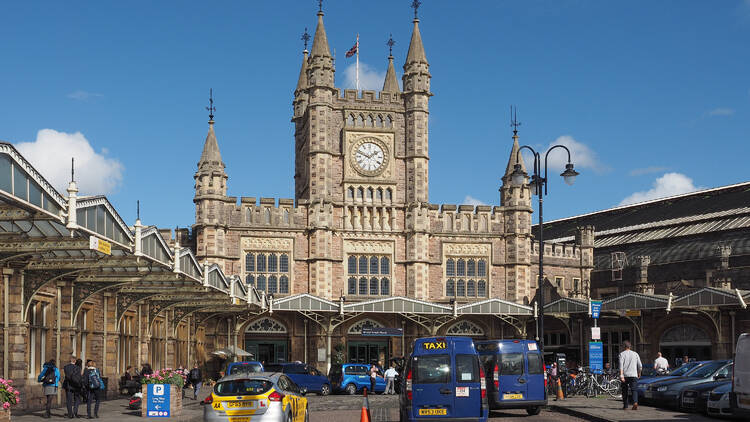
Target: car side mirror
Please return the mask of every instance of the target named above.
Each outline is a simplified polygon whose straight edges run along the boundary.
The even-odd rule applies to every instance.
[[[308,387],[300,387],[300,394],[304,396],[305,395],[306,395],[308,391],[307,388]]]
[[[718,374],[713,378],[717,380],[720,379],[726,379],[727,377],[727,375],[725,374]]]

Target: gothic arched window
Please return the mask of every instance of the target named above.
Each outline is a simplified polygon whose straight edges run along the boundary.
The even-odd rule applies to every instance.
[[[365,126],[364,125],[364,119],[362,115],[361,114],[357,116],[356,126],[361,127]]]
[[[359,294],[362,295],[366,295],[368,291],[368,285],[367,278],[362,276],[359,280]]]
[[[380,273],[383,275],[387,275],[390,274],[390,265],[389,258],[387,257],[382,257],[381,260],[381,269]]]
[[[377,116],[376,125],[377,127],[381,127],[382,128],[384,123],[381,115],[379,115]]]
[[[268,278],[268,288],[267,290],[269,294],[274,294],[278,292],[278,287],[277,278],[274,274]]]
[[[246,278],[246,284],[250,286],[254,286],[255,284],[255,279],[253,275],[247,275]]]
[[[265,272],[266,270],[266,255],[264,254],[259,254],[257,257],[257,265],[256,267],[258,272]]]
[[[484,280],[480,280],[477,284],[477,296],[481,297],[485,297],[487,296],[486,283]]]
[[[281,254],[280,259],[280,266],[279,271],[284,273],[289,272],[289,258],[287,254]]]
[[[446,261],[446,276],[451,277],[455,276],[455,260],[451,258]]]
[[[379,283],[377,278],[373,277],[370,281],[370,295],[377,295],[379,290]]]
[[[265,291],[266,289],[266,277],[263,275],[261,275],[257,277],[257,289]]]
[[[347,122],[345,123],[349,126],[354,126],[354,116],[353,114],[349,114],[347,117]]]
[[[266,224],[270,224],[271,222],[271,213],[270,208],[265,208],[264,211],[264,223]]]
[[[478,259],[477,270],[477,276],[483,277],[486,276],[486,262],[484,259],[480,259],[479,261]]]
[[[469,280],[467,283],[467,296],[471,297],[475,297],[476,295],[475,285],[475,281],[473,280]]]
[[[368,258],[365,256],[361,256],[359,259],[359,273],[362,274],[368,274]]]
[[[391,117],[389,115],[386,119],[386,127],[388,128],[392,128],[393,126],[393,121]]]
[[[381,285],[380,294],[383,295],[390,295],[389,283],[389,279],[387,278],[382,278],[381,281]]]
[[[271,272],[277,272],[277,267],[278,269],[277,263],[278,263],[276,254],[269,254],[268,259],[268,271]]]
[[[459,259],[457,262],[457,275],[460,276],[465,276],[466,274],[465,270],[466,264],[464,259]]]
[[[355,277],[350,277],[348,280],[348,294],[352,295],[356,295],[357,293],[357,281]]]
[[[455,296],[455,283],[454,279],[448,279],[446,282],[446,296],[452,297]]]
[[[283,293],[284,294],[289,293],[289,287],[290,289],[289,282],[289,278],[285,275],[280,277],[279,282],[279,293]]]
[[[465,286],[465,281],[461,279],[459,279],[457,283],[456,296],[461,297],[467,296],[466,295]]]
[[[371,114],[367,116],[367,121],[366,126],[371,127],[375,126],[374,125],[374,120]]]
[[[348,259],[348,273],[351,274],[357,274],[357,260],[356,256],[350,256]]]
[[[378,259],[379,258],[374,256],[370,258],[370,274],[378,274],[379,270]]]
[[[255,258],[254,254],[250,253],[247,253],[245,257],[245,269],[246,273],[253,272],[255,271]]]

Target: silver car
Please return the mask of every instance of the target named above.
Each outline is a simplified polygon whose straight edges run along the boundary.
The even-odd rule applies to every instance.
[[[203,401],[204,411],[204,421],[218,422],[308,422],[307,400],[303,395],[303,391],[285,375],[280,373],[241,373],[226,376],[220,379],[213,388],[212,393]]]

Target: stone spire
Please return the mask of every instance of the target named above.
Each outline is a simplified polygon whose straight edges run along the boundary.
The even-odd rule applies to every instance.
[[[318,20],[316,31],[314,36],[311,54],[314,57],[331,57],[330,51],[328,43],[324,25],[323,20],[324,13],[321,11],[317,12]]]
[[[223,171],[225,167],[224,163],[222,161],[220,152],[214,129],[214,121],[212,117],[209,121],[209,130],[205,141],[204,146],[198,166],[199,171],[204,170],[219,169]]]
[[[520,164],[522,171],[526,172],[525,165],[521,154],[519,154],[520,146],[518,140],[517,130],[514,130],[513,138],[513,144],[506,169],[504,179],[510,180],[510,176],[514,171],[516,164]]]
[[[406,60],[404,67],[406,68],[409,64],[421,63],[428,64],[418,25],[420,20],[416,18],[413,21],[414,24],[413,31],[410,43]]]
[[[382,91],[387,92],[400,92],[399,86],[394,67],[394,58],[391,54],[388,58],[389,62],[387,72],[386,74]]]
[[[308,65],[307,67],[308,57],[308,51],[306,48],[303,52],[303,59],[301,67],[297,85],[295,91],[295,95],[297,95],[302,91],[306,89],[308,85],[307,75],[307,71]]]

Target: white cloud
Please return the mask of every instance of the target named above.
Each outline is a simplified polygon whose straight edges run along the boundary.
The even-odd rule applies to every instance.
[[[565,135],[559,137],[553,142],[541,149],[534,148],[541,154],[543,162],[545,153],[554,145],[565,145],[570,151],[570,157],[575,169],[588,168],[599,174],[600,173],[609,169],[599,161],[595,152],[585,144],[574,139],[572,136]],[[565,170],[565,166],[568,162],[568,156],[565,150],[561,148],[557,148],[549,154],[547,165],[549,174],[560,174]],[[522,153],[523,154],[526,167],[529,174],[533,173],[533,157],[524,149]],[[542,174],[545,168],[542,168]]]
[[[654,173],[659,173],[670,169],[668,167],[658,166],[650,166],[643,168],[637,168],[630,171],[629,174],[631,176],[639,176]]]
[[[385,71],[379,72],[372,67],[360,61],[359,66],[359,86],[361,90],[373,90],[378,91],[382,89],[385,76]],[[343,73],[344,77],[344,89],[356,89],[356,64],[352,63],[344,69]]]
[[[718,108],[716,108],[707,112],[706,115],[711,116],[730,116],[734,114],[735,110],[730,108],[722,107]]]
[[[486,203],[480,200],[469,195],[466,195],[462,202],[460,203],[463,205],[470,205],[474,206],[481,205],[487,205]]]
[[[68,98],[80,101],[85,101],[92,100],[98,98],[103,97],[103,94],[95,93],[82,90],[77,90],[67,95]]]
[[[71,134],[50,129],[43,129],[38,132],[36,140],[32,142],[23,142],[15,145],[21,154],[60,192],[64,193],[70,179],[70,172],[71,158],[75,158],[76,180],[80,194],[105,194],[113,192],[121,183],[124,167],[120,161],[105,156],[106,152],[97,153],[82,133],[78,132]]]
[[[695,186],[692,179],[683,174],[674,172],[670,172],[665,174],[654,181],[651,189],[634,193],[622,200],[619,205],[626,205],[682,194],[699,190],[704,188]]]

